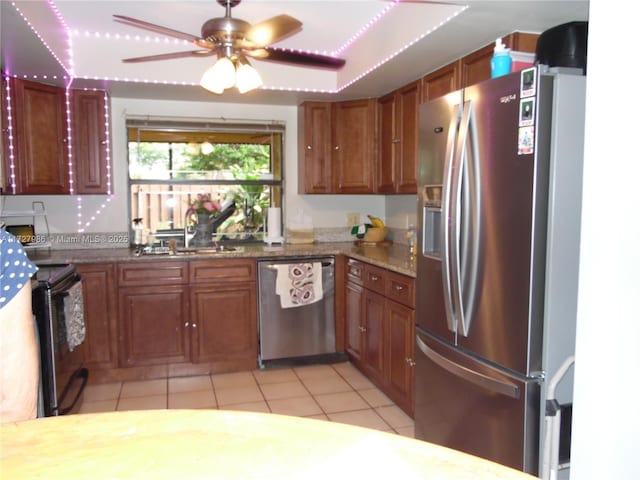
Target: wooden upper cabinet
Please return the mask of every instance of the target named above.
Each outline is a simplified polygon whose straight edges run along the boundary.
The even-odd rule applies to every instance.
[[[15,120],[15,130],[13,136],[14,157],[13,162],[13,170],[15,174],[15,191],[10,193],[27,194],[68,194],[70,190],[69,185],[69,177],[65,96],[64,89],[49,85],[17,79],[10,79],[12,97],[14,101],[13,116]],[[5,166],[7,173],[12,168]]]
[[[299,107],[299,193],[305,194],[318,193],[373,193],[373,182],[376,128],[376,100],[367,99],[342,102],[306,102]]]
[[[494,45],[490,44],[460,59],[461,87],[466,87],[491,78],[491,66],[490,62],[494,52]]]
[[[333,175],[334,193],[346,193],[359,194],[374,193],[374,170],[376,127],[376,108],[377,102],[374,98],[334,103],[332,120],[333,146]]]
[[[379,159],[377,168],[376,189],[377,193],[393,193],[395,190],[395,178],[394,159],[398,157],[399,145],[400,140],[398,134],[396,114],[396,93],[391,93],[379,99]]]
[[[75,191],[80,194],[104,194],[109,193],[108,176],[108,142],[106,130],[107,126],[105,93],[100,91],[93,91],[75,90],[71,92],[72,107],[73,156],[75,167]]]
[[[298,186],[299,193],[304,194],[332,193],[332,172],[331,168],[332,158],[331,118],[332,114],[332,104],[328,102],[306,102],[299,107],[298,116],[298,143],[299,147]]]
[[[440,97],[461,88],[459,69],[459,61],[455,61],[429,74],[422,78],[421,99],[421,103]]]
[[[512,50],[520,52],[535,53],[539,36],[539,34],[518,32],[514,32],[503,38],[504,43]]]
[[[418,107],[420,99],[420,82],[416,81],[381,98],[378,103],[379,112],[379,157],[376,180],[376,193],[416,193],[417,189],[416,184],[418,137]]]

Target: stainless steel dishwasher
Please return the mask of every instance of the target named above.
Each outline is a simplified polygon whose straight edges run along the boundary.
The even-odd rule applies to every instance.
[[[264,366],[263,362],[273,360],[290,360],[330,355],[336,353],[335,338],[335,282],[333,257],[306,257],[259,261],[258,266],[259,313],[260,367]],[[312,303],[283,309],[280,297],[277,293],[277,275],[288,265],[307,265],[316,263],[321,264],[322,298]]]

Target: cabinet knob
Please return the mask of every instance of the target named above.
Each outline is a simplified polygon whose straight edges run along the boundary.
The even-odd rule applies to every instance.
[[[393,139],[391,143],[393,144],[397,144],[401,142],[401,140],[399,139]]]
[[[191,326],[192,328],[196,328],[197,326],[197,324],[196,323],[192,323]]]
[[[362,326],[359,326],[359,330],[364,333],[367,330],[366,327]]]
[[[311,145],[307,145],[306,148],[307,150],[311,150],[312,148],[312,146]]]
[[[416,364],[414,360],[410,358],[405,358],[406,363],[411,367],[415,366],[415,364]]]
[[[186,327],[190,327],[188,326],[190,325],[188,321],[184,323],[185,328]]]
[[[405,288],[401,285],[396,284],[394,287],[397,292],[402,292],[404,289]]]
[[[337,144],[335,147],[334,145],[334,150],[339,150],[340,148]]]
[[[376,275],[371,275],[370,278],[372,281],[378,281],[380,277],[379,277]]]

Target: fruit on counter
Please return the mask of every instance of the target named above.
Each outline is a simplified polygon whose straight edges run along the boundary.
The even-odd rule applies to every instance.
[[[373,227],[377,228],[381,228],[385,226],[383,220],[378,217],[372,215],[368,215],[369,220],[370,220]]]

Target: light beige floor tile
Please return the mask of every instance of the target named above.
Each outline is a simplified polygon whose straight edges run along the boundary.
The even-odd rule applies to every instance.
[[[213,392],[213,387],[211,377],[208,375],[203,375],[199,376],[177,377],[168,379],[168,390],[169,394],[174,393],[182,392],[209,391]]]
[[[269,400],[285,398],[300,397],[308,396],[309,392],[298,379],[297,381],[269,384],[264,384],[260,387],[265,398],[265,399]]]
[[[329,420],[337,422],[349,424],[384,431],[388,431],[391,427],[372,409],[346,412],[330,413],[328,414]]]
[[[117,411],[141,410],[167,409],[167,394],[162,395],[157,395],[122,398],[118,401]]]
[[[236,404],[259,401],[263,401],[265,399],[256,384],[253,386],[248,386],[217,388],[215,390],[215,394],[219,407]]]
[[[83,401],[78,413],[82,414],[89,413],[93,413],[112,412],[116,411],[116,408],[118,400],[116,398],[112,399],[93,401]]]
[[[308,365],[310,366],[295,367],[294,370],[297,376],[302,379],[306,379],[314,377],[329,378],[334,378],[337,376],[337,372],[329,365]]]
[[[167,395],[167,378],[163,379],[150,380],[136,381],[123,382],[120,398],[125,398],[146,396],[159,395]]]
[[[327,415],[325,414],[318,414],[320,415],[315,415],[305,416],[304,418],[314,419],[319,420],[327,421],[329,420]]]
[[[116,399],[120,396],[122,385],[121,381],[116,383],[89,385],[84,389],[83,397],[85,401],[96,401]]]
[[[229,405],[225,407],[220,407],[220,410],[225,410],[246,411],[268,413],[270,413],[270,409],[265,401],[259,401],[255,402],[240,403]]]
[[[248,371],[246,372],[242,372],[222,374],[218,374],[210,375],[215,389],[219,388],[236,387],[243,387],[256,386],[256,381],[252,373]]]
[[[350,385],[344,380],[338,376],[333,377],[317,376],[307,378],[303,379],[304,386],[314,395],[341,392],[353,391]]]
[[[311,415],[322,414],[322,411],[314,399],[310,396],[305,397],[289,398],[269,400],[267,402],[270,408],[273,413],[295,416],[307,416]]]
[[[398,407],[394,405],[386,406],[379,407],[375,409],[378,414],[393,428],[395,429],[403,427],[412,426],[414,423],[412,418],[407,415],[404,411]]]
[[[348,373],[348,374],[344,376],[345,380],[356,390],[362,390],[367,389],[376,388],[375,384],[374,384],[366,377],[359,371]]]
[[[254,371],[253,373],[256,379],[259,384],[280,383],[294,381],[298,380],[298,378],[290,367],[285,369],[259,370]]]
[[[352,392],[345,392],[317,395],[314,397],[325,413],[343,412],[348,411],[360,410],[369,408],[369,406],[356,392],[350,391]]]
[[[396,432],[401,435],[404,436],[411,438],[415,438],[415,430],[413,424],[412,426],[402,427],[396,429]]]
[[[212,388],[208,391],[176,392],[168,394],[168,408],[173,409],[210,409],[218,407],[216,401]]]
[[[393,405],[393,401],[386,396],[383,392],[376,388],[368,389],[358,390],[358,392],[365,400],[371,407],[378,407],[382,406]]]
[[[352,363],[348,362],[343,362],[337,363],[331,365],[340,375],[345,377],[357,374],[361,375],[361,373]]]

